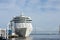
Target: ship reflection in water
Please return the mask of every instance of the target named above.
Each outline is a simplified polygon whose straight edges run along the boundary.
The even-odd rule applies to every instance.
[[[24,38],[20,37],[18,38],[11,38],[8,40],[32,40],[32,38],[30,37]]]
[[[8,40],[60,40],[60,35],[31,35],[30,37],[24,38],[19,37],[21,38],[13,38]]]

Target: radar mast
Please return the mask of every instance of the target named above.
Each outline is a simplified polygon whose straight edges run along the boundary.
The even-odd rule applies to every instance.
[[[21,10],[20,15],[21,16],[23,16],[23,12]]]
[[[60,24],[59,26],[59,35],[60,33]]]

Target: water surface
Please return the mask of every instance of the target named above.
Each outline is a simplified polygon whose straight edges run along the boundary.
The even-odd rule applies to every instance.
[[[30,36],[26,38],[22,38],[22,37],[9,39],[10,40],[60,40],[60,35],[30,35]]]

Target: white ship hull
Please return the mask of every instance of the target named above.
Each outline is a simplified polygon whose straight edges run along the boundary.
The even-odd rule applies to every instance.
[[[32,30],[31,29],[23,28],[18,28],[20,29],[16,29],[15,33],[20,37],[28,37],[30,34]]]
[[[31,23],[16,23],[16,27],[15,32],[16,34],[23,37],[27,37],[31,34],[32,30],[32,26]]]

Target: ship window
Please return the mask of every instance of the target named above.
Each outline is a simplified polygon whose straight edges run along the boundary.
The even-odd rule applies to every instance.
[[[25,20],[28,21],[33,21],[31,20]]]
[[[30,18],[25,18],[28,19]]]

